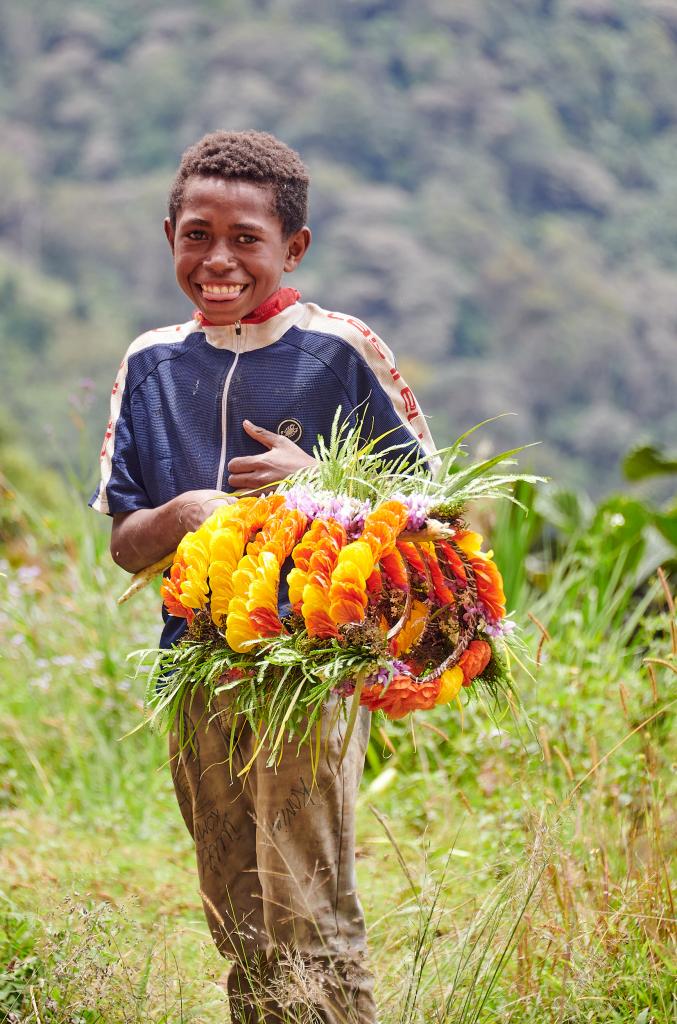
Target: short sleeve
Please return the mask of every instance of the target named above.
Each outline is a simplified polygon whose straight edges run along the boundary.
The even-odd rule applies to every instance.
[[[152,503],[144,486],[138,453],[134,435],[134,428],[129,390],[126,386],[127,380],[127,360],[121,366],[111,394],[111,413],[100,455],[101,479],[89,503],[90,507],[104,514],[111,515],[152,507]]]

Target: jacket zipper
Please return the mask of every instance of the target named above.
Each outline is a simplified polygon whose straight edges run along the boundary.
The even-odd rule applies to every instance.
[[[221,404],[222,428],[222,438],[220,458],[217,476],[216,489],[223,490],[223,479],[225,471],[226,454],[227,446],[227,400],[230,383],[239,358],[242,332],[241,320],[236,320],[235,325],[236,346],[234,360],[228,372],[224,385]]]

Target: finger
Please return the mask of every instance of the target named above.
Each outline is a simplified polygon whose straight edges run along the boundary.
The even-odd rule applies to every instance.
[[[272,448],[278,445],[281,440],[280,435],[265,429],[254,424],[246,418],[243,422],[243,428],[248,435],[263,445],[268,448]]]
[[[262,468],[261,464],[268,458],[267,453],[265,452],[252,456],[233,457],[228,463],[228,469],[229,473],[253,473],[260,472]]]
[[[273,474],[264,478],[261,474],[237,474],[228,476],[228,482],[230,486],[237,490],[247,489],[248,490],[257,489],[274,486],[279,482],[279,478],[273,478]]]

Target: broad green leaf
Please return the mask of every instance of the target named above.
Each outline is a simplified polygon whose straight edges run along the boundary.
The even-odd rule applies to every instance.
[[[673,546],[677,548],[677,511],[673,511],[668,513],[662,513],[658,512],[654,513],[652,520],[654,525],[660,532]]]
[[[677,473],[677,459],[668,457],[652,445],[645,445],[632,450],[626,455],[622,465],[626,480],[637,481],[650,476]]]

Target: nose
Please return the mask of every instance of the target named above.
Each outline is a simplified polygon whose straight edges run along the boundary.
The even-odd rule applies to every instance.
[[[216,240],[203,261],[205,266],[209,269],[216,272],[222,272],[237,264],[237,261],[226,240],[217,241]]]

